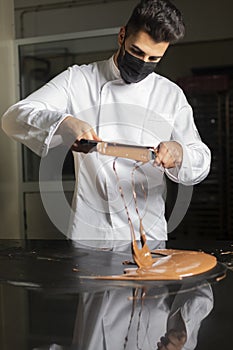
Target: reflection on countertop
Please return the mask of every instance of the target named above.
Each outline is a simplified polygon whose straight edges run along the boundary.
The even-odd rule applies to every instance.
[[[127,254],[103,251],[91,251],[75,248],[70,241],[35,241],[0,240],[0,348],[4,350],[43,350],[47,349],[56,350],[109,350],[149,350],[153,349],[164,350],[172,343],[175,350],[199,350],[228,348],[233,341],[232,328],[233,293],[232,251],[232,242],[210,242],[172,241],[168,243],[169,248],[201,250],[215,255],[219,262],[215,270],[202,275],[180,281],[98,281],[90,279],[80,278],[80,270],[82,276],[100,273],[119,273],[123,269],[121,262],[127,258]]]

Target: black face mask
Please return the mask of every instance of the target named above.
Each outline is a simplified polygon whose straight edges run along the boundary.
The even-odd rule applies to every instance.
[[[145,78],[154,71],[157,64],[158,63],[150,62],[145,62],[142,60],[132,55],[125,50],[124,56],[123,53],[122,47],[119,54],[117,59],[118,67],[119,68],[122,79],[128,84],[132,83],[136,83],[144,79]]]

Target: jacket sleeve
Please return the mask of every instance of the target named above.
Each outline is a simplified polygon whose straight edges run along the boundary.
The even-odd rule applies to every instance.
[[[54,135],[58,127],[67,115],[68,117],[67,109],[69,98],[69,87],[71,76],[70,70],[66,70],[54,78],[41,88],[33,93],[23,100],[20,101],[9,108],[2,117],[2,127],[6,134],[13,139],[22,143],[25,145],[38,155],[43,157],[47,154],[50,147],[60,144],[63,141],[59,135]]]
[[[199,134],[193,119],[193,112],[191,107],[187,102],[178,110],[175,117],[175,121],[171,139],[181,144],[183,149],[183,160],[181,166],[176,168],[166,169],[166,173],[169,178],[174,181],[180,183],[184,185],[194,185],[202,181],[208,174],[210,169],[211,155],[209,148],[202,141]]]

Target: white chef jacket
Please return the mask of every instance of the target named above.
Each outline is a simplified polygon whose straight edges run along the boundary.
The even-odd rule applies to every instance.
[[[139,83],[126,84],[122,79],[112,57],[107,60],[81,66],[75,65],[67,69],[44,86],[23,100],[10,107],[3,117],[2,126],[6,133],[13,138],[21,142],[42,157],[46,156],[50,148],[56,146],[60,141],[59,136],[56,132],[60,124],[66,116],[71,115],[89,123],[102,140],[149,146],[156,146],[162,141],[176,140],[183,146],[183,160],[180,168],[165,169],[166,175],[174,181],[186,185],[192,185],[200,182],[207,176],[210,166],[210,152],[208,148],[201,140],[193,120],[192,108],[188,103],[181,89],[174,83],[153,72]],[[117,159],[116,168],[124,194],[125,205],[121,197],[116,175],[113,169],[113,158],[93,152],[88,154],[74,153],[76,181],[69,232],[64,233],[74,240],[98,240],[108,242],[121,241],[130,241],[131,237],[125,207],[127,206],[138,238],[139,236],[139,219],[132,193],[132,170],[136,164],[133,160]],[[148,162],[135,171],[133,177],[137,194],[137,204],[148,240],[167,240],[167,224],[164,216],[165,208],[166,185],[164,175],[164,171]]]

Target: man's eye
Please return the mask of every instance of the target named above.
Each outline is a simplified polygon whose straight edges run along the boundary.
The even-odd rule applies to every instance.
[[[131,47],[131,52],[136,55],[139,56],[143,56],[143,53],[140,51],[136,49],[132,48]]]
[[[155,63],[159,61],[159,58],[157,57],[149,57],[149,59],[151,62],[155,62]]]

